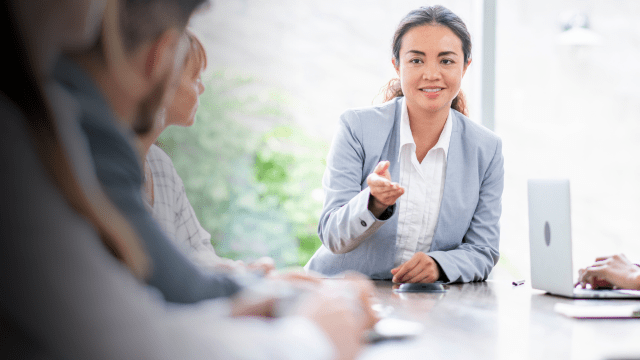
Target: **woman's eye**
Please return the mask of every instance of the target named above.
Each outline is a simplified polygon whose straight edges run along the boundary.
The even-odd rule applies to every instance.
[[[446,65],[452,64],[454,63],[453,60],[449,59],[444,59],[443,58],[442,63]]]
[[[411,58],[410,63],[416,64],[418,64],[422,63],[422,60],[420,59],[414,58],[416,59],[412,59]]]

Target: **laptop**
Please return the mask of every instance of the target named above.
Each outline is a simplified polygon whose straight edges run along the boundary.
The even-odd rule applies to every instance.
[[[569,180],[528,180],[528,189],[529,231],[532,288],[542,290],[554,295],[580,299],[603,298],[631,298],[640,299],[640,291],[634,290],[599,289],[588,289],[574,288],[572,256],[570,195],[570,185]]]

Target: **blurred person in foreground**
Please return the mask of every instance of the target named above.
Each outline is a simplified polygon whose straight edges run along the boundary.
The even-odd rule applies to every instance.
[[[138,135],[144,155],[144,189],[146,205],[154,218],[169,237],[197,263],[207,268],[229,270],[257,270],[266,274],[275,269],[273,258],[265,257],[247,265],[242,261],[222,258],[217,255],[211,241],[211,235],[202,227],[188,198],[183,183],[170,158],[162,149],[155,144],[158,138],[165,129],[172,125],[188,127],[194,124],[196,112],[199,104],[199,96],[205,91],[201,76],[207,65],[206,51],[200,41],[193,32],[187,30],[188,49],[183,69],[178,82],[177,89],[170,105],[162,112],[151,130],[145,134]]]
[[[230,359],[237,358],[352,358],[358,352],[360,335],[367,325],[366,308],[358,314],[359,299],[366,291],[352,293],[354,301],[332,290],[307,295],[287,310],[289,316],[267,323],[253,318],[230,318],[235,314],[256,314],[234,301],[221,300],[201,302],[197,305],[179,305],[166,302],[157,290],[141,283],[153,265],[135,233],[106,197],[88,192],[99,191],[84,141],[74,129],[82,103],[60,92],[51,78],[51,70],[60,49],[77,52],[88,47],[108,46],[96,42],[100,23],[110,24],[117,9],[118,1],[106,1],[108,16],[102,17],[105,1],[80,0],[62,4],[51,1],[4,1],[1,42],[12,51],[4,57],[13,77],[4,77],[0,83],[1,153],[0,234],[0,330],[2,334],[0,354],[4,358],[81,358],[102,359],[125,358],[183,359],[194,358]],[[52,104],[61,99],[67,101],[63,104]],[[356,288],[364,283],[349,284]],[[119,227],[109,227],[114,221]]]
[[[87,49],[68,49],[57,62],[53,72],[60,89],[60,98],[71,97],[77,102],[80,127],[76,136],[88,146],[90,159],[100,184],[109,198],[128,220],[142,241],[151,262],[147,283],[157,288],[168,301],[184,303],[234,295],[241,287],[235,278],[210,271],[203,271],[187,258],[163,232],[145,207],[142,195],[142,172],[140,150],[135,133],[143,134],[151,130],[156,114],[172,96],[186,50],[182,35],[191,14],[205,0],[122,0],[116,14],[105,17],[103,34],[93,46]]]
[[[589,285],[594,289],[603,288],[611,288],[640,290],[640,266],[631,262],[624,254],[615,254],[617,255],[596,258],[595,264],[579,270],[579,279],[576,285],[585,288]]]

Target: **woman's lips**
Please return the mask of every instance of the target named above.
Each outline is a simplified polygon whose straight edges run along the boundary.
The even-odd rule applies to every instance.
[[[424,93],[425,93],[426,96],[431,99],[437,98],[442,90],[442,88],[425,88],[420,90]]]

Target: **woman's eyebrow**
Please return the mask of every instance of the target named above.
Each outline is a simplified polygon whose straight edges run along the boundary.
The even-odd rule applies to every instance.
[[[443,51],[438,54],[438,58],[439,57],[450,55],[456,55],[458,54],[454,51]]]
[[[415,54],[423,56],[427,55],[425,54],[427,53],[417,50],[409,50],[404,54]],[[450,55],[459,55],[454,51],[443,51],[439,53],[438,56],[439,57]]]
[[[411,53],[423,56],[427,55],[424,52],[416,50],[409,50],[404,54],[408,54]]]

